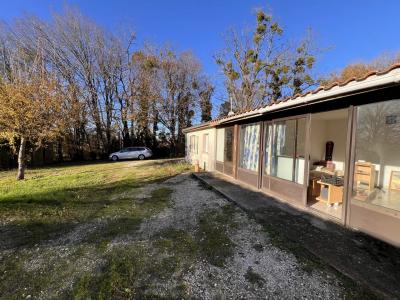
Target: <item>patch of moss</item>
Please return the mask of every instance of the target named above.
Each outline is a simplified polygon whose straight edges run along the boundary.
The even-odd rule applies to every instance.
[[[252,267],[249,267],[245,275],[244,276],[246,280],[252,284],[256,284],[260,287],[264,284],[262,283],[266,281],[265,280],[261,275],[254,271]]]
[[[69,297],[76,299],[160,299],[183,298],[184,291],[182,288],[181,283],[176,286],[172,286],[170,290],[165,291],[166,295],[162,297],[157,291],[157,284],[167,283],[179,268],[179,259],[175,256],[164,256],[157,253],[151,253],[149,246],[140,244],[127,246],[116,249],[106,256],[106,263],[97,277],[90,274],[83,276],[75,285]]]
[[[253,249],[254,249],[258,252],[262,252],[264,249],[263,245],[259,243],[257,243],[253,245]]]
[[[344,299],[378,299],[380,298],[367,288],[355,282],[355,281],[341,273],[331,267],[321,259],[313,254],[299,243],[285,236],[285,234],[280,232],[273,226],[269,224],[263,224],[264,231],[267,233],[271,243],[276,247],[294,255],[304,270],[309,273],[318,270],[325,273],[330,273],[339,279],[343,285],[344,291],[342,297]]]
[[[87,235],[83,242],[95,243],[102,244],[102,249],[104,249],[105,243],[117,237],[126,235],[133,234],[139,229],[143,218],[126,217],[119,218],[108,220],[106,225]]]
[[[152,237],[150,242],[136,244],[117,248],[113,248],[111,252],[104,254],[106,262],[98,276],[88,275],[77,282],[71,296],[79,299],[96,298],[102,299],[106,298],[121,299],[131,298],[140,299],[151,299],[190,298],[190,291],[182,280],[181,275],[188,271],[190,267],[199,259],[205,259],[214,265],[222,267],[228,258],[233,255],[234,244],[229,238],[229,232],[235,229],[238,225],[234,220],[235,208],[229,204],[220,208],[205,211],[200,217],[198,231],[193,235],[181,229],[167,228],[159,232]],[[152,203],[157,207],[165,207],[165,197],[169,194],[168,190],[160,189],[153,192],[151,198],[145,200],[136,206],[139,208]],[[160,285],[164,287],[160,294]],[[166,282],[169,287],[165,289]]]
[[[37,252],[30,253],[23,250],[16,250],[13,255],[0,258],[0,299],[26,299],[29,295],[31,299],[45,298],[47,294],[42,293],[48,289],[54,291],[65,289],[64,285],[71,277],[79,275],[80,269],[72,266],[71,262],[88,255],[83,247],[71,248],[66,258],[61,258],[55,250],[47,249],[45,253],[48,264],[37,260]],[[34,269],[30,269],[33,265]],[[40,255],[44,255],[42,252]]]
[[[155,237],[154,246],[161,251],[165,253],[174,253],[174,255],[187,259],[192,259],[198,255],[198,247],[195,240],[190,234],[183,230],[171,228],[167,228],[159,233]]]
[[[139,204],[135,203],[135,201],[124,199],[116,201],[109,206],[111,207],[106,207],[103,213],[108,212],[104,215],[117,216],[113,218],[106,219],[106,224],[95,231],[87,235],[85,242],[94,243],[101,245],[99,248],[100,253],[106,249],[107,242],[120,236],[129,235],[133,235],[138,230],[143,219],[147,218],[160,212],[170,205],[170,197],[173,190],[163,187],[153,191],[150,198]]]
[[[229,237],[228,232],[233,229],[235,229],[237,225],[233,217],[235,211],[232,205],[228,204],[221,209],[208,210],[201,215],[199,219],[199,228],[196,236],[199,247],[199,251],[203,258],[213,265],[220,267],[224,266],[227,259],[233,255],[234,244]]]
[[[5,225],[2,229],[0,233],[0,239],[5,247],[12,248],[31,247],[35,245],[43,242],[50,239],[55,238],[73,229],[75,225],[70,223],[54,222],[44,220],[41,222],[15,222]]]
[[[139,205],[143,206],[140,208],[144,210],[149,214],[155,214],[161,211],[166,208],[170,205],[170,197],[172,193],[172,189],[164,187],[162,187],[152,191],[150,199],[146,199]]]

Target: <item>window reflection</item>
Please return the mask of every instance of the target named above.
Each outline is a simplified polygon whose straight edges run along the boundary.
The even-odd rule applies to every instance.
[[[277,177],[302,184],[304,180],[304,159],[305,127],[305,119],[299,119],[280,121],[274,123],[273,132],[272,158],[271,169],[271,175]]]
[[[264,134],[265,151],[264,156],[264,170],[265,174],[269,175],[270,174],[271,164],[271,158],[270,158],[272,143],[272,126],[271,124],[267,124],[265,125]]]
[[[252,124],[242,125],[240,129],[240,145],[239,164],[240,168],[241,168],[253,171],[258,171],[259,153],[259,144],[260,128],[259,124],[253,123]]]
[[[233,158],[233,127],[227,127],[229,128],[225,128],[225,162],[232,162]]]
[[[359,204],[371,207],[380,206],[396,210],[400,210],[400,106],[399,99],[385,102],[365,105],[357,107],[356,150],[354,172],[353,195],[353,202]]]
[[[222,162],[224,161],[224,149],[225,139],[224,137],[225,133],[225,129],[223,128],[219,128],[218,130],[217,128],[217,133],[216,158],[217,161]]]

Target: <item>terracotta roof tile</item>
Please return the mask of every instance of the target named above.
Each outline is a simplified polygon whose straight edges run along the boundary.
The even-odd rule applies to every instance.
[[[347,80],[348,81],[344,81],[338,85],[341,87],[344,86],[353,81],[356,81],[356,77],[353,77]]]
[[[324,89],[322,86],[315,89],[316,90],[311,91],[312,94],[316,94],[320,91]]]
[[[358,82],[362,81],[368,78],[369,77],[374,76],[372,75],[376,75],[379,73],[376,71],[372,71],[368,73],[364,76],[356,79],[357,83]]]
[[[337,81],[327,86],[320,86],[313,90],[280,99],[276,101],[267,103],[268,104],[263,104],[255,108],[251,109],[243,109],[229,116],[218,117],[208,122],[201,124],[202,125],[213,124],[226,119],[236,116],[254,111],[283,102],[288,102],[286,101],[294,100],[299,97],[304,97],[310,94],[314,95],[322,91],[328,91],[335,87],[343,87],[354,81],[359,82],[363,81],[372,76],[380,76],[388,73],[395,69],[400,68],[400,63],[397,63],[382,71],[376,70],[370,72],[363,76],[357,78],[355,77],[349,79],[345,81],[340,81],[342,82]],[[198,125],[193,127],[200,126]]]
[[[335,82],[326,87],[323,87],[323,90],[326,91],[331,90],[333,87],[338,86],[339,86],[339,82]]]

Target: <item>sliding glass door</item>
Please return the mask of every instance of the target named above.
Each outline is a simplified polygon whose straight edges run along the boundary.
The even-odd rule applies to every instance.
[[[271,149],[271,176],[294,182],[300,184],[304,184],[304,171],[305,149],[305,134],[306,130],[305,123],[305,118],[294,119],[275,122],[273,126],[273,143]]]
[[[273,191],[291,198],[294,197],[297,201],[302,202],[304,188],[305,188],[304,180],[306,157],[305,153],[306,131],[306,124],[307,122],[305,117],[273,121],[264,123],[263,142],[263,156],[262,184],[262,188],[267,191]]]
[[[354,118],[354,129],[353,135],[354,145],[354,157],[352,163],[353,176],[352,185],[349,220],[349,225],[354,228],[358,228],[400,246],[400,99],[357,106]]]
[[[228,175],[232,176],[234,175],[233,168],[233,163],[234,143],[234,127],[232,126],[230,127],[226,127],[225,129],[224,144],[224,172]]]
[[[260,140],[260,122],[246,124],[240,126],[239,139],[239,152],[238,171],[237,175],[238,179],[256,187],[258,187],[259,173]]]
[[[239,147],[240,151],[239,156],[239,167],[247,170],[256,172],[258,171],[259,157],[259,139],[260,125],[256,123],[251,123],[253,124],[242,125],[240,131],[240,143]]]
[[[288,120],[286,121],[281,121],[274,123],[273,132],[274,141],[272,149],[271,158],[271,176],[277,177],[283,179],[291,181],[293,180],[295,144],[296,126],[296,120]]]

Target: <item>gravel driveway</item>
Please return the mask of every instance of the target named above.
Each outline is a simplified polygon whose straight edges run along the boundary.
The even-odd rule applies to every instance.
[[[204,299],[226,298],[233,299],[241,298],[252,299],[268,298],[287,299],[299,298],[318,299],[342,299],[342,290],[340,281],[331,274],[327,274],[317,270],[308,270],[291,254],[274,247],[271,243],[268,235],[261,226],[251,219],[240,209],[234,208],[233,220],[238,225],[227,233],[234,245],[232,256],[227,259],[224,267],[217,267],[204,260],[197,261],[184,276],[184,280],[188,284],[191,296]],[[172,198],[174,203],[172,207],[143,223],[141,229],[142,234],[150,237],[166,228],[174,227],[195,234],[198,225],[199,217],[203,213],[211,209],[219,209],[228,204],[226,200],[216,193],[203,187],[199,182],[187,174],[182,174],[165,182],[164,185],[173,188]],[[145,196],[154,186],[148,186],[144,192]]]

